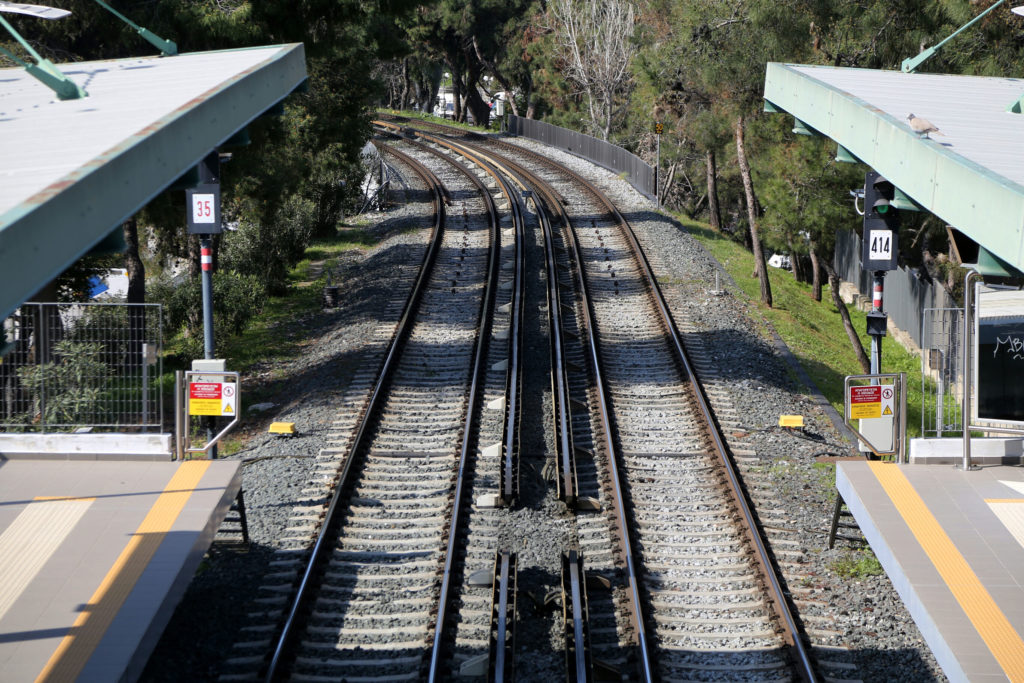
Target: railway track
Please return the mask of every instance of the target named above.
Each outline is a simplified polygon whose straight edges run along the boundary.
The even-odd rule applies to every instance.
[[[276,581],[265,588],[265,610],[222,678],[280,680],[514,680],[522,566],[508,532],[508,508],[518,500],[520,419],[522,396],[523,326],[526,230],[534,231],[544,246],[545,262],[537,268],[546,285],[553,447],[549,458],[553,492],[573,513],[568,541],[549,549],[560,569],[562,651],[569,680],[819,680],[817,670],[749,500],[646,258],[627,222],[595,188],[561,167],[522,148],[473,136],[438,135],[407,130],[400,122],[381,122],[395,135],[386,147],[407,169],[425,165],[421,180],[434,193],[439,219],[425,265],[383,361],[383,376],[368,390],[369,369],[339,421],[338,447],[326,454],[307,501],[296,512],[294,546],[282,549]],[[542,580],[530,589],[535,599],[552,587]]]
[[[627,602],[632,616],[634,653],[642,680],[705,677],[742,670],[772,678],[789,669],[808,681],[817,678],[735,473],[660,292],[632,232],[612,206],[591,190],[600,205],[583,208],[591,224],[579,230],[571,217],[561,216],[571,251],[590,256],[579,268],[577,287],[586,302],[582,316],[591,322],[581,334],[591,339],[591,365],[607,467],[605,481],[610,489]],[[655,645],[648,646],[645,621],[650,619]],[[633,555],[631,536],[637,540],[639,562]],[[648,648],[657,648],[657,672]],[[636,311],[645,302],[649,309],[645,314]],[[560,199],[548,189],[553,205]],[[737,516],[747,524],[735,525]]]
[[[512,300],[522,306],[514,284],[521,279],[521,263],[513,258],[504,317],[495,312],[502,274],[503,233],[495,200],[482,181],[437,155],[430,156],[431,172],[401,152],[390,152],[418,171],[433,193],[436,214],[435,237],[382,368],[331,482],[335,492],[324,510],[322,498],[309,501],[305,531],[320,530],[311,546],[291,549],[306,563],[304,572],[294,560],[267,590],[293,594],[288,608],[267,610],[266,618],[284,620],[269,663],[258,655],[235,657],[225,679],[252,678],[255,670],[267,679],[313,680],[332,679],[418,680],[435,677],[447,659],[447,602],[452,599],[454,578],[467,560],[456,547],[465,536],[458,517],[469,495],[479,439],[493,434],[502,447],[507,423],[516,419],[515,400],[507,400],[505,392],[516,387],[509,349],[517,345]],[[487,389],[501,397],[499,413],[511,418],[485,421],[478,416]],[[491,348],[491,334],[508,341],[502,360]],[[514,229],[504,242],[514,251],[516,237]],[[249,627],[275,633],[278,625]],[[500,500],[500,495],[484,496],[487,501]],[[496,327],[495,318],[507,320]]]

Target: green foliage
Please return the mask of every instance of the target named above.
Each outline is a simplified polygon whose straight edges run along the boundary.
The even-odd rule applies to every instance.
[[[287,199],[276,212],[272,221],[244,220],[239,223],[237,232],[229,233],[224,237],[220,254],[221,264],[225,269],[263,282],[267,290],[275,294],[281,294],[287,286],[287,269],[301,258],[314,233],[315,203],[300,196],[293,195]]]
[[[102,361],[103,345],[96,342],[78,342],[66,339],[54,345],[54,361],[37,365],[18,368],[17,373],[23,386],[37,400],[32,412],[40,415],[42,421],[48,424],[72,425],[104,421],[97,413],[101,408],[102,389],[100,383],[107,373],[107,367]]]
[[[219,344],[224,341],[223,335],[238,335],[243,331],[250,320],[261,312],[267,301],[267,291],[260,278],[254,275],[245,275],[230,271],[217,271],[213,277],[213,297],[215,341]],[[167,281],[154,283],[149,290],[149,296],[152,301],[163,304],[165,327],[169,335],[182,334],[183,342],[182,356],[199,359],[203,354],[202,299],[201,279],[197,277],[178,284]]]
[[[861,374],[861,369],[845,334],[839,313],[833,305],[826,284],[822,302],[813,301],[808,284],[796,282],[788,271],[769,267],[769,276],[775,301],[772,309],[755,304],[759,296],[758,280],[752,276],[754,258],[742,246],[705,225],[685,220],[686,227],[724,267],[751,303],[752,309],[769,321],[794,354],[811,379],[840,414],[844,409],[843,387],[845,375]],[[908,372],[908,436],[919,435],[921,421],[921,378],[920,361],[890,336],[885,336],[882,348],[882,372]],[[866,334],[866,314],[853,307],[848,307],[854,326],[866,348],[870,341]]]
[[[807,139],[776,129],[777,141],[765,149],[755,177],[765,213],[762,225],[762,236],[767,246],[779,252],[807,254],[812,239],[824,259],[834,250],[836,231],[840,229],[857,229],[859,222],[849,195],[849,189],[863,185],[863,167],[834,161],[834,144],[823,138]],[[788,126],[789,122],[782,116],[770,119],[771,124]]]
[[[866,549],[859,551],[847,551],[839,558],[829,563],[828,567],[839,576],[846,579],[864,579],[884,574],[884,570],[880,563],[870,549]]]

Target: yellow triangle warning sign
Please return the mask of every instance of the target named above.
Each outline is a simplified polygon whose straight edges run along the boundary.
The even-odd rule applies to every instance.
[[[892,415],[892,411],[889,406],[886,406],[881,414],[886,415]]]
[[[229,413],[233,412],[232,406],[229,404],[223,407],[223,411],[221,411],[225,413]]]

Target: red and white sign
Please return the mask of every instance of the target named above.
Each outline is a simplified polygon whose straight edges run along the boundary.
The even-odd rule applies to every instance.
[[[234,383],[208,382],[191,382],[189,386],[189,394],[188,411],[190,415],[234,416],[237,411],[237,402],[236,387]]]
[[[203,399],[221,399],[223,383],[208,383],[196,382],[189,385],[190,393],[190,400]]]
[[[876,385],[869,386],[851,386],[849,399],[850,409],[850,419],[868,419],[881,417],[882,413],[881,407],[883,387]]]
[[[192,203],[192,211],[193,223],[200,224],[211,224],[215,222],[215,212],[214,210],[215,194],[197,194],[191,195]]]

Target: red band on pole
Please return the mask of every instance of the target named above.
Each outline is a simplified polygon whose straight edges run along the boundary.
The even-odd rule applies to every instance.
[[[208,271],[212,269],[212,250],[204,246],[201,250],[201,267],[203,271]]]
[[[883,297],[883,288],[882,284],[876,282],[873,288],[873,300],[872,304],[873,308],[881,310],[882,307]]]

